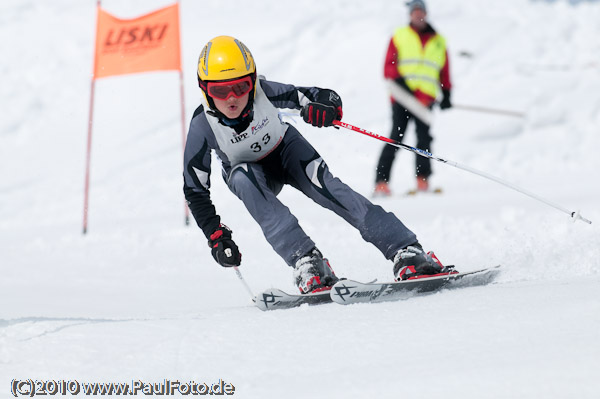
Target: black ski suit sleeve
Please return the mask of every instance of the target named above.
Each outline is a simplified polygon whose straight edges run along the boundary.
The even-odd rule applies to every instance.
[[[184,194],[190,210],[197,224],[201,229],[206,237],[208,239],[212,233],[218,229],[220,225],[220,217],[216,212],[216,210],[210,198],[210,194],[207,189],[206,192],[199,191],[189,187],[184,182]]]
[[[211,137],[207,132],[212,132],[204,114],[203,108],[201,105],[195,112],[191,122],[186,142],[184,154],[184,184],[183,191],[190,210],[197,224],[208,239],[213,232],[218,229],[220,222],[220,217],[217,213],[210,196],[211,150]]]
[[[342,101],[339,95],[333,90],[314,87],[299,87],[292,85],[269,81],[265,80],[261,80],[261,85],[267,97],[276,108],[301,109],[311,102],[315,102],[332,105],[337,109],[342,109]]]

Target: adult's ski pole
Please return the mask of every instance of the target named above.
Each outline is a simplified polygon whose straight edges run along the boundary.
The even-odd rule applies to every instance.
[[[525,118],[525,113],[516,111],[500,109],[490,108],[478,106],[470,105],[458,104],[454,104],[452,108],[457,109],[468,111],[480,112],[485,113],[497,114],[516,117],[521,118]]]
[[[462,164],[435,156],[427,151],[404,144],[397,141],[377,134],[341,121],[334,121],[333,124],[377,139],[385,142],[390,145],[410,151],[418,155],[438,161],[489,179],[528,196],[565,213],[569,215],[573,221],[581,220],[586,223],[591,224],[591,221],[581,216],[580,211],[570,211],[561,206],[543,198],[529,191],[516,186],[502,179]]]

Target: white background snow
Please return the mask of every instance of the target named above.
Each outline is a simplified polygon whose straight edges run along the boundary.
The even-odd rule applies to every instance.
[[[264,313],[255,308],[235,273],[216,264],[196,223],[185,227],[182,187],[182,146],[177,72],[123,76],[97,80],[93,143],[89,233],[81,235],[86,138],[96,12],[94,0],[2,0],[0,7],[0,102],[0,398],[9,398],[11,379],[69,380],[107,382],[180,380],[212,383],[222,379],[234,385],[239,398],[364,397],[422,398],[596,398],[600,395],[600,187],[598,182],[600,135],[600,1],[428,0],[430,22],[449,40],[454,103],[520,111],[527,115],[522,119],[455,109],[435,114],[433,154],[497,175],[593,220],[593,225],[570,222],[568,215],[490,181],[440,163],[434,163],[433,187],[443,187],[444,195],[403,196],[414,184],[414,154],[401,152],[392,175],[393,198],[373,200],[401,218],[442,261],[466,271],[502,263],[505,271],[493,285],[418,297],[395,303],[343,307],[335,304]],[[186,126],[201,97],[195,78],[196,59],[205,42],[221,33],[238,37],[252,50],[260,73],[277,82],[334,88],[344,100],[344,121],[388,136],[392,117],[382,75],[383,60],[393,28],[408,21],[403,1],[249,1],[185,0],[181,4]],[[360,280],[390,280],[392,264],[341,219],[287,187],[280,196],[330,261],[338,275]],[[243,255],[242,274],[255,293],[271,286],[294,292],[290,268],[273,252],[239,200],[229,192],[218,173],[213,173],[213,198],[224,223],[231,227]],[[295,124],[326,160],[332,172],[365,196],[372,192],[375,167],[383,142],[346,130],[311,128],[298,119]],[[104,0],[105,9],[122,18],[132,18],[168,4],[169,0]],[[415,145],[412,127],[405,142]]]

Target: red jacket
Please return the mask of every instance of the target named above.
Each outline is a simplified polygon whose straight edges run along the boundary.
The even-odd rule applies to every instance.
[[[384,78],[393,80],[400,77],[396,63],[398,58],[398,54],[402,50],[397,48],[392,37],[389,44],[384,66]],[[446,61],[440,72],[440,87],[445,90],[450,90],[452,87],[449,70],[449,57],[446,49]],[[430,38],[432,38],[436,33],[434,29],[428,24],[426,29],[422,32],[415,31],[419,36],[424,47]],[[426,106],[430,106],[436,99],[418,90],[414,94],[417,99]]]

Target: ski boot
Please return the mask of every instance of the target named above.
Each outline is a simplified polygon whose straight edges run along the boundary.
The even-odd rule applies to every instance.
[[[374,197],[387,197],[391,196],[391,191],[387,182],[383,181],[381,181],[376,183],[373,194]]]
[[[408,196],[413,196],[422,193],[430,193],[441,194],[442,192],[441,188],[431,189],[429,183],[428,178],[424,176],[417,176],[416,181],[416,188],[409,190],[407,193]]]
[[[330,289],[338,280],[327,259],[324,259],[320,251],[315,247],[297,261],[294,267],[294,280],[299,289],[302,294],[312,293]]]
[[[432,277],[438,275],[454,274],[459,272],[454,270],[454,266],[443,266],[433,252],[425,253],[421,245],[417,242],[402,249],[395,255],[393,272],[396,281],[400,281],[419,278]]]
[[[429,185],[428,178],[424,176],[417,176],[416,182],[417,180],[417,186],[416,190],[419,192],[425,192],[429,190]]]

